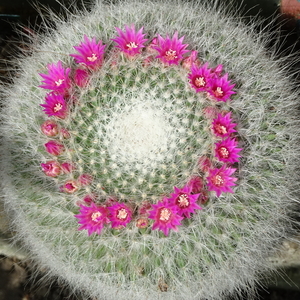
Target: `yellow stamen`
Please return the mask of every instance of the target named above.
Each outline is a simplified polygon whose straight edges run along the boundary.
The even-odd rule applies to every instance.
[[[61,110],[63,106],[62,105],[61,103],[56,103],[53,109],[55,113],[56,112],[57,112]]]
[[[127,44],[126,45],[127,49],[130,50],[137,48],[138,48],[138,46],[135,42],[131,42]]]
[[[221,134],[227,134],[227,132],[228,132],[226,127],[222,125],[217,124],[215,127],[216,131]]]
[[[190,203],[189,204],[189,199],[187,195],[185,194],[183,194],[179,196],[177,201],[179,206],[179,207],[184,208],[188,207]]]
[[[204,77],[197,77],[195,80],[195,84],[197,87],[201,87],[205,86],[206,82],[205,83]]]
[[[88,61],[93,62],[97,60],[98,58],[94,52],[91,57],[87,57]]]
[[[117,218],[120,219],[125,220],[127,218],[128,212],[123,208],[119,210],[118,209]]]
[[[56,86],[60,86],[64,81],[64,79],[60,79],[57,81],[55,81]]]
[[[98,211],[96,212],[94,212],[91,216],[92,221],[98,222],[96,221],[99,221],[97,219],[103,215]]]
[[[173,60],[177,58],[176,51],[171,49],[165,52],[165,56],[166,60],[169,60],[167,61]]]
[[[160,215],[159,219],[162,221],[167,221],[169,220],[171,215],[171,211],[169,209],[165,208],[164,208],[160,211]]]
[[[229,156],[229,152],[227,148],[226,147],[222,147],[218,149],[219,153],[222,158],[228,158]]]
[[[220,175],[216,175],[213,179],[213,181],[214,185],[218,186],[222,186],[224,183],[224,181]]]
[[[222,89],[220,88],[222,87],[217,87],[217,88],[214,92],[215,96],[218,97],[222,97],[224,93]]]

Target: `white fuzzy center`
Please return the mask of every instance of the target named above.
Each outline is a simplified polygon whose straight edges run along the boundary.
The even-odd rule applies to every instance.
[[[138,163],[147,166],[166,159],[165,155],[168,150],[170,143],[170,134],[172,128],[168,121],[164,116],[162,111],[158,108],[144,107],[132,107],[121,112],[116,112],[107,126],[107,137],[109,141],[108,151],[112,157],[116,157],[118,161],[129,163]]]

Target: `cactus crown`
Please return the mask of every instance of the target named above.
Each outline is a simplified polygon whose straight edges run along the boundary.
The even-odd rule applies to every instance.
[[[229,176],[237,170],[230,167],[239,162],[237,143],[232,137],[237,131],[230,133],[227,127],[236,125],[225,120],[231,113],[230,96],[235,93],[226,73],[222,73],[223,65],[218,65],[213,69],[208,67],[208,63],[202,65],[196,51],[189,51],[176,31],[172,37],[152,37],[146,47],[142,27],[136,34],[134,24],[130,27],[125,25],[126,31],[117,28],[119,36],[113,39],[117,44],[118,50],[110,45],[105,53],[102,41],[96,42],[95,36],[91,39],[85,35],[84,42],[74,48],[81,54],[71,54],[77,63],[69,68],[64,69],[61,62],[47,66],[48,74],[39,74],[44,80],[40,87],[50,91],[45,98],[46,103],[41,105],[49,118],[41,125],[42,133],[51,140],[44,144],[46,152],[51,155],[51,160],[41,164],[45,175],[57,178],[62,183],[60,191],[73,195],[82,212],[76,216],[82,224],[81,229],[88,229],[88,233],[101,232],[105,223],[110,223],[112,228],[123,229],[133,218],[137,227],[147,228],[148,217],[155,220],[152,229],[158,228],[168,235],[170,229],[178,230],[177,225],[181,225],[183,217],[191,218],[191,214],[202,208],[198,205],[208,200],[214,189],[219,197],[222,192],[234,192],[231,188],[237,179]],[[86,205],[92,201],[99,204],[88,209]],[[67,171],[63,164],[73,166]],[[53,124],[48,131],[49,122]],[[57,129],[54,135],[53,126]],[[219,125],[220,119],[224,124]]]

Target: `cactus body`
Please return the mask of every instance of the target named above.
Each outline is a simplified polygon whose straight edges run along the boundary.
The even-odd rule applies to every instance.
[[[57,275],[74,288],[101,299],[218,299],[243,289],[249,290],[260,272],[271,268],[266,258],[273,253],[280,241],[292,231],[290,215],[294,205],[297,184],[290,178],[298,161],[295,147],[298,134],[295,106],[296,92],[292,91],[288,79],[273,58],[269,56],[260,40],[240,23],[222,15],[221,11],[199,3],[191,4],[179,1],[145,2],[126,1],[115,4],[105,4],[100,1],[90,11],[79,13],[66,22],[56,19],[58,29],[41,36],[32,55],[20,60],[20,75],[2,94],[5,101],[2,116],[1,177],[6,205],[18,234],[37,261],[49,269],[49,275]],[[209,66],[219,80],[216,87],[207,93],[194,85],[205,80],[205,70],[199,71],[204,77],[195,82],[190,68],[185,68],[186,49],[198,52],[199,64]],[[156,48],[135,50],[145,37],[145,48],[156,38],[162,44],[164,35],[177,40],[176,31],[190,47],[182,46],[182,57],[166,57]],[[76,71],[80,58],[73,48],[84,41],[92,44],[92,37],[103,42],[98,50],[103,55],[99,64],[91,64],[99,57],[94,53],[80,73]],[[121,40],[115,37],[125,25],[130,32],[132,24],[138,29],[143,27],[145,36],[131,43],[126,51],[114,46]],[[60,70],[54,86],[49,85],[45,75],[52,69]],[[230,83],[226,99],[219,88],[222,80]],[[229,75],[222,78],[220,64]],[[89,221],[97,227],[83,226]],[[78,230],[78,219],[84,230]]]

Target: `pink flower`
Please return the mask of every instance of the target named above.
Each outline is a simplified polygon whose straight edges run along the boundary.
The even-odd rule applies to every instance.
[[[138,211],[139,215],[146,216],[150,215],[149,214],[149,210],[151,210],[152,206],[150,202],[148,201],[143,201],[140,206]]]
[[[200,194],[198,193],[202,192],[203,186],[203,181],[201,177],[197,176],[194,176],[188,181],[187,186],[190,187],[192,195],[193,194]]]
[[[47,152],[52,155],[58,156],[59,155],[65,150],[64,146],[60,143],[56,141],[52,140],[44,144],[45,147]]]
[[[199,67],[197,65],[193,65],[191,69],[191,73],[188,76],[191,85],[195,90],[197,92],[207,91],[209,89],[210,85],[211,75],[211,71],[208,67],[208,63],[205,63],[203,66]]]
[[[55,121],[51,120],[47,120],[41,125],[41,129],[44,134],[49,137],[52,137],[57,135],[58,133],[58,125]]]
[[[48,161],[45,163],[41,163],[42,171],[48,176],[52,177],[56,177],[61,174],[61,170],[60,165],[57,161]]]
[[[92,233],[96,232],[97,234],[101,234],[102,228],[103,230],[105,224],[109,223],[108,214],[108,212],[106,208],[95,204],[96,203],[91,203],[91,205],[90,206],[80,205],[80,210],[79,214],[75,215],[76,218],[79,219],[77,223],[82,224],[78,229],[79,230],[87,230],[89,237]]]
[[[75,84],[80,87],[83,88],[87,86],[89,82],[89,77],[90,75],[88,70],[80,69],[79,68],[75,70],[74,79]]]
[[[54,116],[63,119],[66,117],[67,113],[67,107],[66,102],[63,97],[63,96],[58,94],[52,93],[48,93],[45,98],[46,103],[40,105],[45,108],[42,110],[49,116]]]
[[[109,207],[108,206],[109,213],[110,211],[109,218],[110,219],[112,228],[114,228],[118,229],[122,227],[125,227],[131,220],[132,216],[132,212],[131,208],[123,203],[115,203],[113,206]]]
[[[212,129],[215,135],[222,138],[227,137],[232,133],[235,132],[234,127],[238,124],[234,123],[230,123],[232,122],[231,116],[231,112],[230,112],[225,115],[219,114],[218,114],[217,118],[213,120],[212,125]]]
[[[77,179],[79,184],[83,186],[89,185],[93,180],[93,177],[89,174],[84,174],[80,175],[78,179]]]
[[[203,113],[207,119],[211,119],[216,118],[218,113],[219,113],[219,109],[215,107],[211,106],[208,106],[203,109]]]
[[[117,198],[112,196],[110,196],[105,200],[104,205],[106,207],[107,207],[115,205],[117,202]],[[102,188],[103,190],[105,189],[103,188]]]
[[[125,31],[120,30],[122,29],[116,28],[116,30],[120,36],[115,37],[117,38],[111,39],[117,43],[116,47],[129,56],[133,56],[140,53],[140,50],[145,47],[144,44],[147,40],[148,39],[144,39],[145,34],[142,33],[143,29],[143,27],[137,32],[135,31],[135,27],[132,23],[131,27],[125,25]]]
[[[227,139],[222,141],[215,144],[215,154],[218,159],[226,163],[234,163],[239,161],[240,154],[239,156],[238,153],[243,149],[241,148],[237,148],[237,143],[235,139],[231,139],[229,138]]]
[[[164,63],[169,65],[174,64],[178,65],[178,64],[181,60],[183,58],[183,54],[184,54],[189,51],[184,49],[189,45],[187,44],[183,44],[182,42],[184,38],[184,36],[179,39],[178,38],[178,32],[176,31],[172,38],[172,39],[167,35],[166,39],[162,38],[159,34],[158,37],[158,44],[157,46],[153,46],[153,49],[157,50],[159,53],[159,55],[155,57],[158,58]]]
[[[154,220],[153,224],[152,229],[158,229],[164,232],[165,236],[169,235],[169,230],[172,229],[175,231],[179,231],[178,230],[177,226],[182,224],[181,223],[183,217],[178,214],[178,206],[174,204],[170,203],[168,198],[164,197],[163,201],[161,201],[156,204],[152,205],[152,209],[153,208],[150,212],[149,218]]]
[[[223,70],[223,65],[219,64],[219,65],[215,67],[215,68],[211,70],[213,76],[214,75],[216,77],[220,77],[221,74]]]
[[[155,49],[153,48],[158,45],[158,42],[156,37],[152,39],[150,43],[146,48],[146,52],[151,55],[154,54],[156,54],[157,53]]]
[[[143,66],[146,67],[150,65],[153,60],[153,57],[149,56],[147,57],[143,60]]]
[[[191,51],[191,54],[187,57],[183,59],[182,64],[183,68],[187,69],[185,70],[190,70],[194,65],[198,67],[200,66],[200,61],[197,57],[198,53],[197,51]]]
[[[225,74],[222,78],[217,77],[213,78],[210,82],[210,88],[208,91],[209,95],[214,99],[218,101],[222,101],[225,102],[229,99],[231,95],[236,93],[232,90],[234,88],[235,84],[229,84],[231,83],[228,79],[228,74]]]
[[[92,70],[95,70],[102,66],[103,61],[105,45],[102,45],[102,41],[96,42],[96,38],[92,38],[91,41],[85,34],[84,37],[84,42],[80,43],[80,45],[78,46],[74,46],[75,50],[80,53],[78,54],[70,54],[70,56],[74,57],[76,63],[81,64]]]
[[[208,172],[212,165],[212,163],[210,159],[206,156],[201,156],[198,161],[198,163],[200,170],[204,173]]]
[[[73,171],[74,169],[75,171],[75,167],[74,164],[67,162],[63,162],[65,163],[61,163],[61,168],[64,173],[67,174]]]
[[[61,128],[60,132],[61,132],[62,137],[66,139],[70,138],[71,136],[68,130],[64,128]]]
[[[69,91],[71,86],[71,82],[69,76],[69,74],[71,70],[70,68],[63,68],[62,63],[60,60],[57,64],[53,63],[47,65],[48,73],[49,74],[43,74],[41,73],[39,74],[44,80],[41,82],[45,84],[43,84],[38,87],[55,91],[57,93],[64,95],[68,94]]]
[[[209,199],[208,194],[206,191],[202,191],[201,195],[199,196],[198,201],[200,204],[206,204],[204,203],[208,202]]]
[[[178,209],[177,213],[182,216],[187,218],[191,218],[190,213],[195,213],[196,208],[197,209],[202,209],[196,202],[200,194],[192,194],[192,187],[187,185],[180,189],[174,186],[174,192],[176,193],[171,194],[171,198],[169,198],[170,203],[177,205]]]
[[[97,195],[95,194],[88,194],[90,195],[86,195],[83,199],[84,202],[89,205],[92,203],[94,203],[97,198]]]
[[[233,191],[230,186],[234,186],[237,185],[233,182],[237,181],[237,178],[231,177],[229,176],[231,175],[237,170],[233,168],[229,168],[224,165],[220,168],[216,168],[209,171],[209,175],[207,178],[208,184],[207,184],[209,192],[210,191],[215,191],[218,197],[220,196],[222,192],[226,192],[233,193]]]
[[[78,183],[74,180],[69,180],[59,189],[63,192],[65,192],[71,194],[75,192],[79,189],[79,187]]]
[[[119,50],[115,48],[113,48],[110,53],[110,58],[111,56],[110,63],[112,70],[116,70],[118,69],[118,65],[119,61],[121,55]]]
[[[141,217],[142,218],[138,218],[136,222],[136,227],[143,229],[144,228],[148,227],[148,223],[149,223],[147,218]]]

